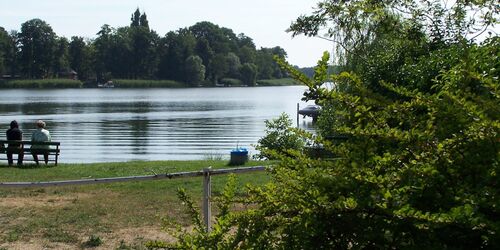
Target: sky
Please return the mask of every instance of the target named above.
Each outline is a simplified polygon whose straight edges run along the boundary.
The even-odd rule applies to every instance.
[[[288,53],[288,63],[302,67],[314,66],[324,51],[331,51],[334,45],[330,42],[319,38],[301,36],[293,37],[285,31],[295,19],[301,15],[311,13],[319,0],[172,0],[0,0],[0,26],[8,31],[15,30],[20,30],[21,24],[33,18],[38,18],[47,22],[58,36],[63,36],[69,38],[73,36],[82,36],[88,38],[94,38],[102,25],[107,24],[115,28],[129,25],[132,13],[138,8],[147,15],[150,28],[156,31],[160,36],[164,36],[168,32],[191,26],[200,21],[208,21],[223,27],[232,29],[235,34],[243,33],[247,36],[251,37],[258,48],[280,46]]]

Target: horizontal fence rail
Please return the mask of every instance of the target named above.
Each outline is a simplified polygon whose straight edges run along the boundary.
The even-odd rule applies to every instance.
[[[29,187],[43,187],[54,186],[77,185],[99,184],[104,183],[124,182],[131,181],[159,180],[162,179],[172,179],[190,177],[204,176],[205,172],[208,171],[209,175],[218,175],[234,173],[241,173],[258,171],[262,171],[266,169],[266,166],[256,166],[252,167],[245,167],[222,169],[213,169],[196,171],[186,172],[169,173],[161,174],[138,176],[115,177],[109,178],[100,178],[88,179],[70,180],[50,181],[28,182],[0,182],[0,187],[18,188]]]

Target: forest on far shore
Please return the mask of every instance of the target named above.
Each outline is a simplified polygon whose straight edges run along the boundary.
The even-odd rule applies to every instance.
[[[258,79],[280,79],[287,76],[274,60],[274,56],[286,58],[286,51],[279,47],[257,49],[252,39],[242,33],[237,35],[230,29],[208,22],[199,22],[189,27],[169,32],[162,37],[150,28],[146,13],[137,9],[131,16],[130,26],[114,28],[104,24],[93,39],[75,36],[70,39],[57,35],[48,23],[36,18],[22,23],[20,31],[8,32],[0,26],[0,75],[4,78],[38,79],[53,78],[68,78],[77,73],[78,79],[83,81],[102,82],[112,79],[131,79],[172,80],[186,83],[189,86],[211,86],[216,84],[236,82],[253,87]]]

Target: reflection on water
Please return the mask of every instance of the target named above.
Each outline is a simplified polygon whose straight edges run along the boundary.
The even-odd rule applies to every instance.
[[[62,90],[1,90],[0,95],[0,125],[6,130],[11,120],[17,119],[24,133],[25,140],[29,138],[34,128],[34,120],[44,119],[54,141],[61,141],[61,162],[95,162],[141,160],[167,160],[202,159],[208,156],[220,156],[227,157],[229,151],[238,145],[249,148],[251,153],[255,153],[252,146],[264,133],[264,120],[274,118],[283,112],[289,113],[295,124],[296,104],[302,96],[305,87],[286,87],[228,88],[157,89],[84,89]],[[311,127],[310,119],[303,122],[301,117],[300,127]]]

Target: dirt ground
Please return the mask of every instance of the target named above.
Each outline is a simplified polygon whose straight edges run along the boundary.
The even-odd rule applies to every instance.
[[[51,241],[39,233],[29,236],[27,240],[25,236],[16,240],[6,240],[0,241],[0,250],[7,249],[17,249],[21,250],[40,249],[83,249],[87,248],[96,249],[145,249],[145,243],[149,241],[159,240],[165,242],[173,242],[174,238],[165,231],[162,230],[160,226],[145,226],[129,228],[111,229],[107,232],[97,234],[101,241],[100,245],[96,247],[89,247],[84,244],[89,241],[89,233],[73,231],[70,233],[78,239],[68,243]],[[6,197],[0,198],[0,211],[10,211],[21,208],[40,209],[54,209],[58,208],[64,210],[64,208],[72,205],[77,200],[92,198],[92,194],[80,193],[70,195],[52,195],[48,194],[32,197]],[[11,227],[25,223],[31,219],[26,217],[14,217],[2,218],[0,213],[0,227],[0,237],[4,239],[8,239],[8,232],[7,227]],[[6,219],[8,222],[4,223]]]
[[[146,249],[145,243],[150,240],[160,240],[166,242],[171,242],[175,239],[167,234],[167,233],[156,228],[142,227],[144,228],[129,228],[121,229],[115,232],[107,233],[99,237],[102,239],[102,245],[95,247],[87,247],[82,244],[88,240],[88,236],[80,238],[81,243],[77,244],[55,242],[51,242],[41,237],[35,237],[26,242],[17,241],[0,244],[0,249],[26,250],[55,249],[83,249],[87,248],[96,249]]]

